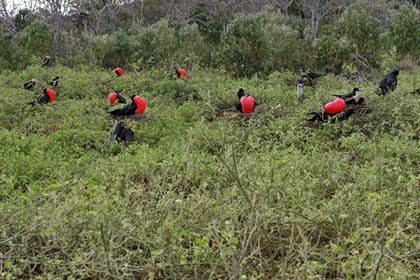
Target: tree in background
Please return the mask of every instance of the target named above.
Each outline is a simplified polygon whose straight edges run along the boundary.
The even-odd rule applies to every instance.
[[[389,31],[390,39],[392,43],[396,48],[399,55],[402,56],[411,55],[416,58],[420,59],[420,13],[414,9],[407,6],[402,6],[398,12],[394,12],[389,21],[387,25],[387,30]]]

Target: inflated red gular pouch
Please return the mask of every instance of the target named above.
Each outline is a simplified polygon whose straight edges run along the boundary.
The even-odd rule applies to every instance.
[[[137,96],[133,98],[134,103],[136,104],[137,108],[135,112],[135,114],[141,114],[145,111],[146,107],[147,107],[146,102],[142,97]]]
[[[325,107],[324,107],[326,112],[331,115],[336,114],[344,110],[344,109],[346,105],[344,100],[340,98],[337,98],[337,99],[325,105]]]
[[[51,89],[46,89],[45,93],[49,96],[49,100],[48,102],[50,103],[54,101],[55,99],[55,92]]]
[[[120,68],[118,67],[112,71],[114,72],[112,73],[116,74],[121,77],[122,76],[124,75],[124,71]]]
[[[255,104],[254,100],[252,96],[243,96],[240,100],[242,108],[242,113],[249,114],[247,113],[252,113],[254,109],[255,105]]]

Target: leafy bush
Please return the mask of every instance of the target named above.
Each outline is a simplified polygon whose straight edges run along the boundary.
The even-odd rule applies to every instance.
[[[211,50],[207,44],[205,44],[204,39],[200,33],[198,25],[194,23],[194,24],[184,26],[178,30],[177,35],[178,45],[174,59],[178,65],[189,68],[193,65],[197,63],[202,57],[204,58],[210,55]]]
[[[175,29],[171,27],[167,19],[163,19],[155,24],[142,30],[139,35],[136,56],[136,60],[140,60],[143,64],[147,62],[148,65],[143,66],[154,66],[158,65],[169,64],[174,68],[173,62],[173,58],[176,52],[178,47],[178,43]]]
[[[0,49],[2,50],[0,53],[0,71],[2,71],[7,68],[15,69],[16,67],[13,53],[14,53],[13,46],[13,42],[10,37],[6,37],[4,33],[3,32],[2,28],[0,28]]]
[[[31,55],[35,55],[39,57],[43,57],[49,54],[53,51],[51,49],[53,41],[53,33],[47,24],[39,20],[36,20],[22,30],[19,34],[18,42],[24,51],[25,56],[28,57]]]
[[[111,35],[107,34],[99,35],[92,35],[92,34],[86,36],[87,41],[88,45],[87,50],[90,62],[97,67],[102,66],[105,57],[109,50],[112,40],[112,39]]]
[[[108,48],[102,64],[104,67],[113,68],[117,66],[127,68],[127,66],[133,61],[136,51],[138,33],[133,30],[132,28],[127,31],[117,31],[111,34],[111,36]]]
[[[315,63],[318,68],[322,69],[326,72],[341,73],[343,65],[350,61],[351,61],[351,55],[355,53],[356,49],[355,44],[351,42],[348,38],[344,37],[340,38],[336,38],[331,35],[324,35],[318,39],[315,44]]]
[[[348,7],[337,23],[336,35],[340,38],[343,38],[351,44],[356,47],[356,53],[366,60],[372,67],[376,68],[380,66],[379,58],[383,50],[389,46],[389,40],[383,34],[383,29],[380,24],[379,20],[373,17],[368,6],[368,2],[359,2]]]
[[[265,36],[270,49],[270,60],[273,64],[273,70],[280,71],[285,69],[290,70],[296,70],[305,66],[309,66],[308,63],[312,53],[312,46],[311,42],[302,38],[297,22],[297,20],[285,16],[279,12],[268,11],[264,11],[263,14],[267,16],[267,22],[264,28]]]
[[[392,43],[397,49],[398,55],[401,57],[408,55],[410,55],[420,60],[420,14],[413,9],[407,6],[403,5],[398,11],[392,15],[387,25],[387,29],[390,35],[390,39]]]
[[[253,15],[251,14],[240,14],[227,25],[226,31],[222,36],[222,42],[223,48],[220,52],[219,61],[228,71],[239,77],[250,77],[258,73],[269,74],[273,68],[272,62],[270,60],[270,48],[264,30],[267,18],[262,14]]]

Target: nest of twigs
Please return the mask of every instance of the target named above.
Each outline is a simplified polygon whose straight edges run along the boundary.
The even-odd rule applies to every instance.
[[[107,120],[112,122],[117,121],[136,121],[145,122],[151,119],[151,117],[145,114],[135,114],[137,115],[123,116],[116,116],[110,115],[106,116],[106,118]]]

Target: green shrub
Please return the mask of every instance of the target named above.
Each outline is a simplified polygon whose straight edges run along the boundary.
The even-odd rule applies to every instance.
[[[343,65],[347,62],[351,61],[351,55],[355,53],[356,47],[348,38],[344,37],[340,38],[336,38],[331,35],[323,35],[316,41],[315,46],[315,63],[318,68],[322,69],[327,72],[341,73]]]
[[[171,67],[174,67],[173,58],[175,54],[178,47],[178,42],[176,37],[176,33],[174,28],[170,26],[168,19],[162,19],[157,23],[142,30],[139,35],[137,50],[136,55],[135,53],[136,60],[140,60],[143,64],[147,62],[147,65],[142,65],[143,67],[160,65],[167,64],[171,65]]]
[[[223,48],[220,52],[219,57],[220,64],[224,66],[228,71],[239,77],[250,77],[258,73],[269,74],[273,68],[272,62],[270,60],[270,50],[269,43],[265,35],[264,28],[267,21],[265,15],[261,14],[254,15],[250,14],[240,14],[227,25],[226,31],[222,36],[222,40]]]
[[[391,17],[387,25],[387,29],[389,33],[392,44],[396,46],[398,55],[401,57],[408,55],[410,55],[418,59],[420,58],[420,14],[413,9],[409,7],[404,5],[395,13]]]
[[[311,42],[303,38],[300,33],[296,20],[290,17],[285,16],[279,12],[265,11],[264,13],[267,17],[267,22],[264,27],[265,37],[270,49],[270,60],[273,65],[273,70],[280,71],[285,69],[290,70],[296,70],[306,65],[307,66],[311,56],[312,50]]]
[[[88,56],[91,63],[96,66],[101,66],[106,55],[109,51],[110,46],[113,38],[109,34],[97,35],[93,35],[91,34],[86,36],[88,45],[87,50]]]
[[[108,68],[114,68],[117,66],[127,68],[128,65],[133,61],[136,51],[137,42],[136,44],[138,33],[131,29],[127,31],[117,31],[111,34],[108,50],[104,58],[102,65]]]
[[[340,18],[337,24],[336,34],[331,34],[342,38],[346,38],[345,40],[349,41],[351,45],[356,47],[356,53],[365,59],[372,67],[376,68],[380,66],[379,58],[382,52],[388,45],[388,39],[383,36],[383,29],[378,19],[373,16],[367,2],[360,2],[349,6]]]
[[[18,44],[24,49],[24,53],[26,57],[33,55],[35,55],[39,57],[43,57],[52,53],[53,33],[47,24],[39,20],[34,20],[31,24],[24,28],[22,32],[19,33],[18,38]]]
[[[207,57],[212,50],[209,49],[208,44],[205,43],[204,39],[200,33],[198,25],[194,23],[194,24],[184,26],[178,30],[177,37],[178,42],[175,55],[174,60],[178,65],[189,68],[194,64],[198,63],[201,57]]]
[[[2,50],[0,53],[0,71],[2,71],[7,68],[10,68],[15,69],[16,65],[14,65],[14,59],[13,52],[14,54],[13,46],[13,42],[10,37],[6,37],[4,33],[3,32],[2,28],[0,28],[0,49]]]

